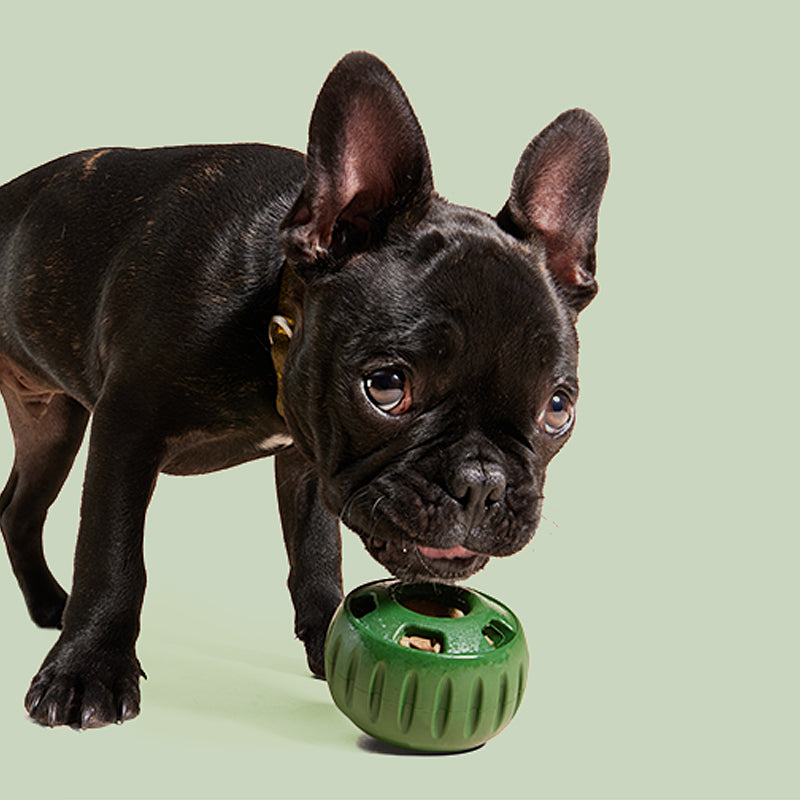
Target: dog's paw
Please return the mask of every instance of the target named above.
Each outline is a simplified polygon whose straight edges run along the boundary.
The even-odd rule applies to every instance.
[[[306,653],[308,667],[313,675],[325,680],[325,664],[324,651],[327,631],[330,619],[327,614],[324,621],[316,624],[309,624],[301,628],[297,627],[295,632],[297,636],[303,643]]]
[[[57,643],[34,678],[25,699],[25,708],[34,720],[47,726],[67,725],[82,729],[95,728],[132,719],[138,715],[140,707],[139,677],[144,675],[137,658],[133,652],[122,654],[91,650]]]
[[[308,666],[313,675],[321,679],[325,679],[324,647],[325,639],[325,632],[306,632],[303,637],[306,653]]]
[[[325,679],[325,664],[324,651],[327,632],[332,618],[342,599],[341,592],[336,591],[325,597],[316,597],[314,602],[301,605],[305,613],[301,616],[298,612],[295,622],[295,632],[298,638],[303,642],[306,653],[308,666],[313,675],[319,678]]]

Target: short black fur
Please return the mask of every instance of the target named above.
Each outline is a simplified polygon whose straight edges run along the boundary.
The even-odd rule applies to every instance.
[[[569,437],[578,392],[576,315],[594,295],[597,213],[609,168],[603,128],[585,111],[566,112],[529,144],[514,175],[509,201],[497,217],[449,204],[434,192],[425,138],[400,85],[378,58],[355,52],[339,62],[320,92],[310,125],[308,156],[263,144],[85,151],[55,160],[0,187],[0,383],[15,441],[15,461],[0,500],[0,524],[15,574],[34,622],[62,630],[25,697],[27,711],[42,724],[94,727],[129,719],[139,713],[141,668],[134,652],[145,585],[142,539],[146,509],[160,472],[196,475],[273,454],[298,632],[313,672],[322,675],[324,631],[342,595],[339,519],[357,532],[372,555],[402,580],[462,580],[493,557],[516,553],[532,538],[539,520],[546,465]],[[91,416],[92,421],[72,588],[69,598],[45,564],[41,541],[43,521],[71,467]],[[292,321],[280,382],[270,354],[270,320],[278,313]],[[389,368],[401,390],[394,408],[380,407],[370,393],[370,376]]]

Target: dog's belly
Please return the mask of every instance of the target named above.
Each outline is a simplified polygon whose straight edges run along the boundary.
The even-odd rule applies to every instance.
[[[192,475],[203,474],[220,470],[250,461],[272,455],[291,446],[293,441],[287,433],[279,432],[266,436],[261,431],[241,430],[220,434],[198,431],[179,437],[169,442],[168,455],[160,471],[173,475]]]
[[[192,475],[212,472],[271,455],[292,446],[292,438],[280,425],[274,410],[253,408],[250,424],[219,430],[224,423],[210,415],[208,429],[196,430],[169,437],[166,443],[166,453],[161,471],[168,474],[181,475]],[[65,392],[19,365],[17,361],[0,352],[0,392],[13,397],[16,404],[34,420],[40,420],[45,416],[54,397]]]
[[[8,356],[0,351],[0,389],[3,393],[12,395],[20,406],[35,420],[41,419],[47,411],[50,403],[55,395],[63,393],[22,367]]]

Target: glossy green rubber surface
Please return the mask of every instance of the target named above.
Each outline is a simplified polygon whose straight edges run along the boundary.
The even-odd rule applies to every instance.
[[[462,587],[428,583],[407,585],[390,579],[367,584],[349,593],[333,618],[327,636],[325,654],[327,680],[335,704],[360,728],[376,738],[398,746],[422,751],[459,751],[476,747],[502,730],[516,713],[524,692],[529,662],[528,649],[520,622],[506,606],[482,593]],[[435,642],[441,652],[413,649],[400,643],[408,635]],[[432,616],[446,609],[457,609],[460,617]]]

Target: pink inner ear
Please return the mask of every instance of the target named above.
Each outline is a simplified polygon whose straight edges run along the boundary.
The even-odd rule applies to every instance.
[[[354,98],[348,116],[345,134],[341,181],[337,188],[339,211],[345,209],[358,194],[366,194],[364,200],[358,204],[361,209],[368,208],[373,209],[385,207],[394,200],[395,188],[393,173],[395,163],[405,157],[404,146],[398,135],[399,121],[393,118],[392,109],[359,96]]]
[[[337,220],[341,219],[363,228],[367,226],[369,217],[376,209],[387,207],[394,199],[396,191],[393,178],[393,160],[403,156],[398,147],[398,135],[392,124],[391,110],[381,108],[359,96],[354,98],[348,111],[340,162],[337,170],[323,173],[318,181],[312,209],[303,213],[302,209],[295,218],[296,223],[307,227],[309,256],[329,248]]]
[[[538,173],[530,176],[523,195],[528,198],[525,204],[525,212],[536,228],[546,236],[556,236],[560,239],[569,238],[575,223],[571,218],[571,199],[576,177],[572,153],[564,152],[557,158],[553,159]]]
[[[580,207],[575,200],[580,178],[579,172],[580,160],[570,147],[563,146],[538,171],[529,176],[525,189],[525,213],[543,239],[548,253],[548,267],[562,283],[579,285],[591,282],[591,278],[584,271],[582,266],[587,254],[584,225],[586,221],[580,217]]]

